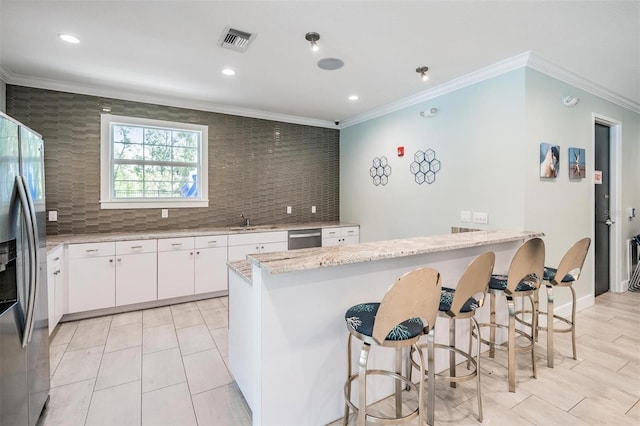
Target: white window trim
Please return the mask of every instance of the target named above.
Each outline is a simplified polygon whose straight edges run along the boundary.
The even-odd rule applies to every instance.
[[[101,114],[101,136],[100,140],[101,146],[101,172],[100,176],[101,194],[100,204],[102,209],[131,209],[154,208],[186,208],[209,207],[208,192],[208,126],[189,123],[183,123],[160,120],[122,116],[107,114]],[[165,198],[155,199],[136,199],[116,200],[111,198],[113,181],[112,176],[112,149],[110,132],[112,123],[189,130],[202,132],[202,139],[200,145],[200,170],[198,178],[200,186],[199,197],[191,199],[184,198],[178,199]]]

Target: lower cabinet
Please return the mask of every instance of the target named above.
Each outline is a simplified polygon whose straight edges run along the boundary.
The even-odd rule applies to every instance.
[[[194,280],[194,237],[188,237],[182,238],[162,239],[158,240],[158,278],[157,282],[158,294],[158,299],[164,299],[176,297],[192,295],[195,293]]]
[[[115,242],[107,243],[83,244],[71,244],[68,249],[69,261],[68,292],[68,312],[73,313],[111,307],[115,307]]]
[[[196,294],[227,290],[228,289],[227,258],[227,243],[228,239],[226,235],[213,236],[195,237],[194,281],[194,289]]]
[[[229,235],[228,261],[244,260],[248,254],[264,253],[268,253],[280,251],[286,251],[288,248],[288,233],[285,231],[277,231],[273,232],[249,233]]]
[[[49,326],[49,334],[51,334],[65,312],[66,290],[66,276],[64,264],[64,246],[60,246],[47,255],[48,312]]]
[[[139,241],[126,241],[86,244],[75,244],[69,245],[68,253],[69,259],[68,290],[68,313],[73,313],[157,300],[157,255],[156,240],[141,240]]]
[[[347,227],[342,227],[326,228],[322,230],[322,247],[326,247],[333,246],[359,243],[359,226],[349,226]]]
[[[156,240],[140,240],[138,241],[122,241],[116,242],[116,263],[115,286],[115,302],[116,306],[120,306],[157,300],[157,245]]]

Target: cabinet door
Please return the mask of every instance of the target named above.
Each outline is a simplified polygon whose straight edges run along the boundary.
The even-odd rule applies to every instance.
[[[131,304],[157,300],[157,253],[142,253],[138,254],[117,255],[116,260],[116,306],[121,306]]]
[[[227,280],[228,277],[226,264],[227,260],[227,247],[218,247],[216,248],[210,248],[196,249],[195,262],[195,294],[226,290],[228,289]]]
[[[158,300],[189,295],[194,295],[194,252],[192,248],[189,250],[181,250],[158,252]]]
[[[341,238],[341,244],[355,244],[359,243],[359,236],[357,235],[355,236],[349,236]]]
[[[103,257],[75,258],[69,260],[68,293],[68,307],[69,313],[79,312],[111,307],[115,307],[115,268],[113,256],[105,256]]]
[[[54,314],[54,324],[57,325],[60,321],[62,317],[66,312],[65,303],[67,298],[66,283],[66,272],[64,259],[61,255],[59,260],[57,262],[57,266],[55,278],[55,286]]]
[[[282,251],[286,251],[288,248],[288,243],[286,242],[274,242],[272,243],[266,243],[260,244],[259,254],[260,253],[268,253]]]
[[[258,253],[260,250],[260,244],[249,244],[245,245],[228,246],[228,260],[231,261],[246,260],[246,255]]]
[[[57,324],[55,320],[55,290],[56,268],[56,261],[54,261],[55,256],[52,252],[47,258],[47,276],[48,298],[48,314],[49,330],[49,334],[51,334]]]
[[[339,245],[340,243],[341,238],[337,237],[323,237],[322,240],[322,247],[326,247],[335,246]]]

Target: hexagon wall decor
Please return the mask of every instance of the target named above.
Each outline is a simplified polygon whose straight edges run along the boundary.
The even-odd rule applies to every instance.
[[[441,168],[440,160],[436,159],[436,153],[432,149],[428,149],[425,151],[417,151],[414,155],[414,160],[410,165],[410,172],[414,175],[414,179],[417,184],[421,184],[425,183],[431,184],[435,182],[436,174]]]
[[[382,185],[384,186],[388,183],[388,179],[391,174],[391,167],[388,163],[388,159],[384,156],[380,157],[374,157],[370,171],[370,175],[373,179],[373,184],[376,186]]]

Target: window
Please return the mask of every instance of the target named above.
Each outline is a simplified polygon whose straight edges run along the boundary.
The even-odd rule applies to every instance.
[[[208,207],[207,151],[208,127],[201,125],[101,114],[101,208],[108,209],[191,207]]]

